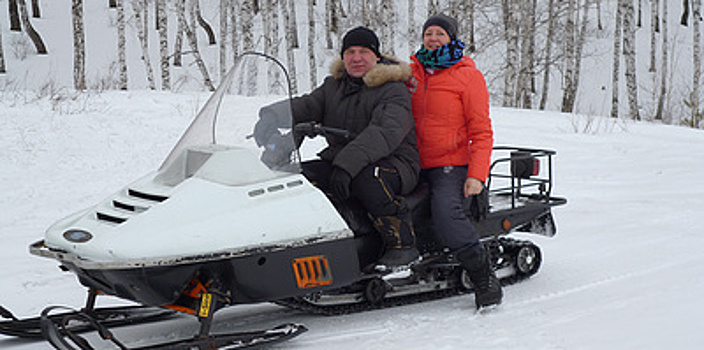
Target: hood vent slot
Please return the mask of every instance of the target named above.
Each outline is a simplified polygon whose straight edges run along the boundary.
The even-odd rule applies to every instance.
[[[118,224],[125,222],[127,219],[99,212],[97,212],[96,215],[98,220],[110,222]]]
[[[169,198],[168,197],[160,195],[151,194],[145,193],[131,189],[129,189],[128,192],[129,195],[135,197],[148,200],[158,202],[162,202]]]

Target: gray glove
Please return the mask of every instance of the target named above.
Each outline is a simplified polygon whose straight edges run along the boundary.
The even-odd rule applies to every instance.
[[[281,135],[278,131],[270,137],[266,142],[264,146],[264,151],[261,156],[261,161],[272,169],[278,169],[290,164],[291,158],[291,153],[295,150],[295,146],[293,138],[290,134]]]

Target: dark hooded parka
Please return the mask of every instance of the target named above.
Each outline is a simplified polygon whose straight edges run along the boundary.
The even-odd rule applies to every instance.
[[[319,154],[322,159],[329,162],[334,166],[341,168],[354,177],[364,168],[381,160],[386,160],[398,171],[402,184],[402,195],[410,192],[417,183],[420,164],[412,115],[410,95],[405,83],[412,76],[409,65],[387,56],[383,56],[376,66],[369,71],[361,78],[352,78],[346,72],[344,62],[338,58],[331,66],[331,75],[324,80],[323,84],[308,94],[292,99],[293,123],[308,122],[318,122],[325,126],[348,130],[354,136],[350,139],[327,135],[328,147]]]

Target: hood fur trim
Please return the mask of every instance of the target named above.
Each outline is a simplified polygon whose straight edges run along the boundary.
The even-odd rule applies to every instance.
[[[406,82],[411,77],[412,73],[409,64],[391,56],[386,55],[382,55],[382,59],[377,65],[364,75],[362,79],[367,86],[372,87],[376,87],[392,81]],[[338,80],[344,77],[346,72],[344,62],[338,57],[332,64],[330,68],[330,72],[333,77]]]

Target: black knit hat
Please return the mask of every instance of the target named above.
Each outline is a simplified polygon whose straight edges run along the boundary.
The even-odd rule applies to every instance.
[[[434,25],[439,26],[445,30],[449,36],[451,40],[457,39],[458,31],[458,24],[457,20],[444,14],[437,14],[439,15],[432,16],[428,18],[423,26],[423,35],[427,28]]]
[[[381,56],[379,48],[380,46],[379,40],[376,34],[371,30],[365,27],[360,26],[353,29],[347,32],[343,38],[341,52],[340,50],[341,57],[345,50],[352,46],[360,46],[368,48],[375,53],[376,56],[380,58]]]

